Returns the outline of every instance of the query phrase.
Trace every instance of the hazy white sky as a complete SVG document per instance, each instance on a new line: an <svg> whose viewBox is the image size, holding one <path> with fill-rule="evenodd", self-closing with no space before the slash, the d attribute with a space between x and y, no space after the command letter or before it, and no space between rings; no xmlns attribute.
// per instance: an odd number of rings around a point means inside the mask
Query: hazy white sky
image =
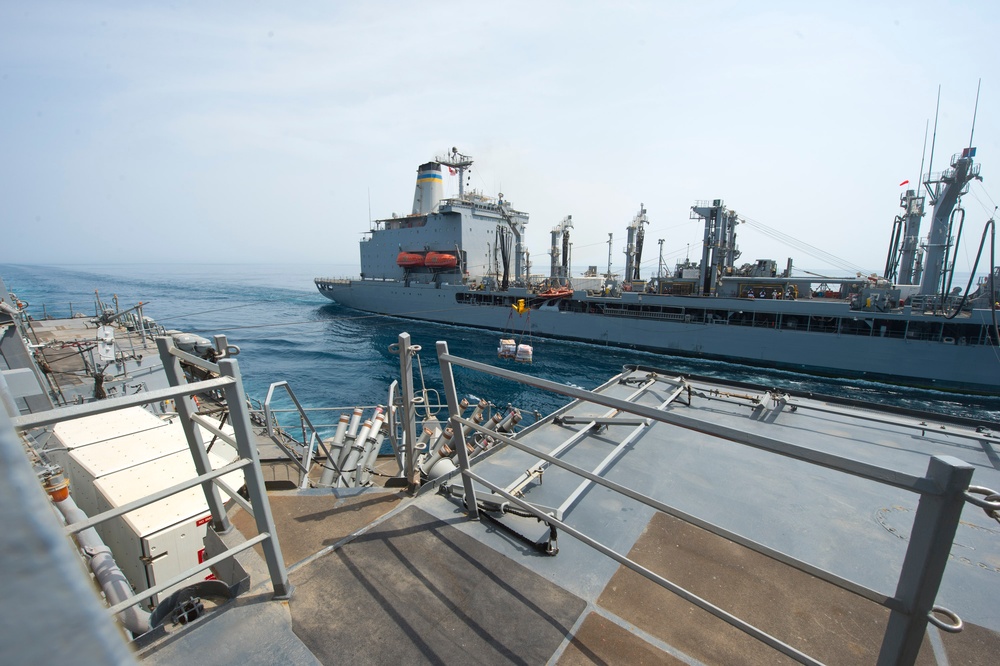
<svg viewBox="0 0 1000 666"><path fill-rule="evenodd" d="M329 262L333 274L357 273L357 243L370 218L410 212L416 166L453 146L475 158L472 186L504 197L531 216L528 239L536 266L546 265L549 230L568 214L574 215L574 268L607 263L607 233L615 233L614 263L620 265L624 228L644 202L650 218L643 264L655 270L658 238L670 265L701 241L700 223L687 219L694 200L722 198L740 214L834 254L861 268L881 271L902 180L917 181L926 122L933 119L937 86L943 86L934 171L968 144L978 78L984 79L975 138L985 183L975 183L963 202L968 211L965 237L975 242L1000 195L1000 3L994 2L587 2L439 2L176 2L6 2L0 5L0 262L50 263L112 261ZM744 260L794 257L798 266L828 266L743 224L738 237Z"/></svg>

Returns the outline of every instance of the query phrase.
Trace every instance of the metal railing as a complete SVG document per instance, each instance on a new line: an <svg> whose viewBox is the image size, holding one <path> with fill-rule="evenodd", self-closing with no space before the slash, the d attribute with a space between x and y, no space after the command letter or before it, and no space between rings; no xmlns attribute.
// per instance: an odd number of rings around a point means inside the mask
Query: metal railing
<svg viewBox="0 0 1000 666"><path fill-rule="evenodd" d="M178 350L170 338L160 337L156 341L170 388L55 409L12 418L15 429L21 432L61 422L174 399L178 413L197 472L197 476L84 520L67 525L64 530L68 536L194 487L201 485L212 517L212 528L219 533L228 533L232 528L219 492L220 488L255 518L258 535L124 600L108 609L112 616L170 588L256 545L261 544L276 599L289 599L292 591L278 542L255 445L239 368L235 359L223 358L214 364ZM197 414L192 395L221 390L229 407L234 436L226 435L209 420ZM212 469L196 422L235 446L238 454L238 460L217 470ZM221 374L218 378L188 383L180 366L180 358L203 369ZM220 477L242 469L249 502L222 481ZM224 336L216 336L216 347L224 357L229 348Z"/></svg>
<svg viewBox="0 0 1000 666"><path fill-rule="evenodd" d="M599 476L604 463L592 472L575 466L511 438L491 433L496 440L611 490L879 604L891 611L878 658L878 664L913 664L929 622L945 631L960 631L962 621L952 612L934 605L964 505L967 501L983 508L996 519L1000 514L1000 496L989 490L969 486L974 467L951 456L932 456L925 476L916 476L722 425L707 423L676 412L671 412L499 368L451 355L445 342L436 343L457 451L466 507L471 521L479 518L474 481L542 521L561 530L680 597L800 663L817 665L821 662L701 598L563 522L562 513L527 502L472 471L466 449L463 426L485 433L483 426L461 417L452 369L453 365L520 383L637 416L695 431L918 494L919 502L895 593L888 595L832 573L700 519L639 492ZM947 624L934 614L950 618Z"/></svg>
<svg viewBox="0 0 1000 666"><path fill-rule="evenodd" d="M266 433L277 446L297 465L301 472L299 487L303 489L309 487L309 474L317 446L326 455L327 465L332 465L337 473L341 472L337 467L337 463L307 413L295 395L287 381L280 381L270 385L267 395L263 404ZM295 406L295 410L282 410L299 414L300 423L303 433L303 449L301 461L297 460L293 452L285 446L276 430L277 419L271 405L276 389L284 389Z"/></svg>
<svg viewBox="0 0 1000 666"><path fill-rule="evenodd" d="M394 380L389 385L386 405L361 405L338 407L303 407L287 382L277 382L271 385L264 401L251 407L251 414L257 417L256 423L277 446L284 455L299 471L299 487L303 489L316 484L308 477L315 464L323 464L338 477L343 471L338 467L337 456L339 446L331 432L338 422L322 422L323 415L330 413L341 414L358 409L366 411L385 406L386 423L389 445L410 490L414 492L419 483L419 471L414 467L418 451L411 445L417 441L417 422L420 411L429 421L448 405L440 404L439 391L427 387L419 358L420 346L411 343L409 334L404 332L398 335L398 342L389 346L389 352L400 357L400 380ZM277 389L284 389L293 404L293 408L274 408ZM420 383L419 390L414 387L414 360ZM206 428L217 434L211 423L199 421ZM325 457L326 462L316 461L320 451ZM187 354L185 360L198 359ZM323 432L331 435L325 442ZM495 406L489 402L488 410ZM297 437L292 431L302 433Z"/></svg>

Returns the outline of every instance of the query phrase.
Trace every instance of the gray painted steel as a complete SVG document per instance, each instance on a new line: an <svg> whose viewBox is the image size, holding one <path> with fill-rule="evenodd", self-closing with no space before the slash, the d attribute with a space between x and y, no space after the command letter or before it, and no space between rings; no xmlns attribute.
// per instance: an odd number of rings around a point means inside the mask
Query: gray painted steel
<svg viewBox="0 0 1000 666"><path fill-rule="evenodd" d="M1000 393L1000 355L997 347L989 345L964 345L940 340L921 340L728 325L723 321L711 324L623 317L562 311L557 304L547 304L530 311L530 335L663 352L667 354L741 362L825 374L863 377L925 387ZM484 328L501 332L509 326L510 307L458 304L456 295L469 292L467 286L410 284L387 281L357 280L346 283L324 282L329 288L320 290L324 296L343 305L365 311L420 320ZM610 302L628 305L657 304L666 307L711 309L734 313L765 312L790 317L855 317L938 323L942 319L909 311L891 316L855 315L845 303L821 303L802 301L754 302L746 299L655 296L632 293L613 299L582 295L573 299L601 306ZM989 310L974 310L969 323L990 324ZM525 289L512 289L501 296L531 298ZM515 316L516 326L524 326L526 321Z"/></svg>
<svg viewBox="0 0 1000 666"><path fill-rule="evenodd" d="M79 556L65 535L55 515L6 413L0 409L0 518L4 527L0 532L0 547L5 575L4 601L0 606L0 651L6 664L62 663L67 664L128 664L136 662L116 626L106 616L106 608L81 565Z"/></svg>
<svg viewBox="0 0 1000 666"><path fill-rule="evenodd" d="M653 351L676 355L739 362L828 375L859 377L923 387L1000 394L1000 357L993 305L999 297L981 286L969 307L950 318L955 301L941 306L937 291L948 223L960 190L979 172L971 157L955 157L952 170L942 175L936 196L931 246L923 282L929 288L909 304L903 291L877 278L847 277L827 281L841 284L840 299L814 298L811 289L820 280L778 275L774 263L764 259L748 269L734 267L737 216L718 200L696 204L691 213L705 222L705 248L697 277L674 276L633 283L608 274L596 289L577 289L569 298L547 299L539 294L546 288L539 278L527 279L521 268L527 255L519 243L529 216L481 196L443 200L433 213L377 221L360 243L361 279L315 278L322 295L349 308L393 316ZM459 258L456 269L397 266L397 253L447 252ZM498 245L508 229L517 241L505 268ZM509 305L523 298L531 311L512 317ZM512 274L510 287L503 289L502 274ZM553 241L552 256L560 251Z"/></svg>
<svg viewBox="0 0 1000 666"><path fill-rule="evenodd" d="M578 488L578 475L598 483L565 517L560 528L619 562L650 516L635 501L694 523L877 602L893 610L879 663L913 663L925 632L928 611L937 604L996 630L998 624L992 599L998 587L997 571L988 564L998 547L996 525L963 495L973 476L996 488L1000 473L991 461L993 433L979 432L980 447L961 445L973 433L960 427L936 425L916 434L912 427L921 422L849 409L832 410L824 402L795 398L793 408L780 396L715 393L707 386L694 386L690 405L668 400L677 389L672 381L638 396L634 404L623 396L648 376L646 372L631 372L632 384L610 382L592 393L522 375L519 380L581 399L516 440L501 438L508 447L474 466L465 478L497 493L497 501L522 502L524 510L541 517L535 506L553 506ZM660 421L629 446L629 451L600 476L583 471L600 465L615 445L631 438L632 428L596 429L554 459L543 451L560 451L575 432L560 416L594 414L596 406L611 406ZM528 563L586 598L588 579L602 569L563 539L558 570L535 558ZM550 460L563 470L552 468L518 498L499 490L530 464L532 459ZM442 354L443 373L451 363L511 379L517 374ZM893 521L868 520L890 511L886 506L915 512L912 528L899 529ZM981 547L979 565L944 567ZM968 539L975 529L988 535L976 546ZM643 576L664 584L649 570L628 565ZM919 504L900 490L922 492ZM784 647L761 635L757 637L784 652ZM599 590L606 581L600 574L592 582ZM452 415L453 428L469 422ZM721 442L720 437L735 444L749 444L754 450ZM792 651L785 652L806 664L811 662ZM763 417L772 401L774 419ZM896 587L894 597L876 592ZM949 454L960 452L967 463ZM630 501L614 498L621 491ZM627 490L641 487L644 495ZM793 452L797 460L781 458Z"/></svg>

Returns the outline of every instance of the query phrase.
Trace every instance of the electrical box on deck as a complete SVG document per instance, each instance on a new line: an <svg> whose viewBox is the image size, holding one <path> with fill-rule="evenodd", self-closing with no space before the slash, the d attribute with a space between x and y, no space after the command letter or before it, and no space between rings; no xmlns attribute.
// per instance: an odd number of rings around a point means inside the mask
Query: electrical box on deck
<svg viewBox="0 0 1000 666"><path fill-rule="evenodd" d="M53 429L57 443L52 459L63 467L70 481L70 491L77 505L90 517L198 476L178 417L162 419L139 407L60 423ZM103 523L95 527L113 553L118 564L136 591L145 590L182 572L204 560L204 538L212 517L200 485ZM207 456L214 470L237 460L235 448L198 426L203 442L212 446ZM221 479L237 491L243 484L243 471L236 471ZM210 575L206 573L179 584L175 589ZM229 500L228 494L220 493L224 502ZM231 435L231 426L222 429Z"/></svg>

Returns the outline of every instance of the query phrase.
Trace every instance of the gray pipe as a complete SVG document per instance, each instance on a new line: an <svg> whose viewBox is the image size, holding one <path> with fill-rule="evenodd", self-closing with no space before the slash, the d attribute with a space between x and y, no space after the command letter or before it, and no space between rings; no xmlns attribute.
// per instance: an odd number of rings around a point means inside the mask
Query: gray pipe
<svg viewBox="0 0 1000 666"><path fill-rule="evenodd" d="M77 543L88 558L88 562L110 605L114 605L134 595L131 585L115 561L110 549L103 541L94 528L88 528L75 535ZM135 636L141 635L150 629L150 613L145 611L138 604L121 611L117 616L125 628ZM69 525L90 518L75 503L71 496L54 504L60 511Z"/></svg>

